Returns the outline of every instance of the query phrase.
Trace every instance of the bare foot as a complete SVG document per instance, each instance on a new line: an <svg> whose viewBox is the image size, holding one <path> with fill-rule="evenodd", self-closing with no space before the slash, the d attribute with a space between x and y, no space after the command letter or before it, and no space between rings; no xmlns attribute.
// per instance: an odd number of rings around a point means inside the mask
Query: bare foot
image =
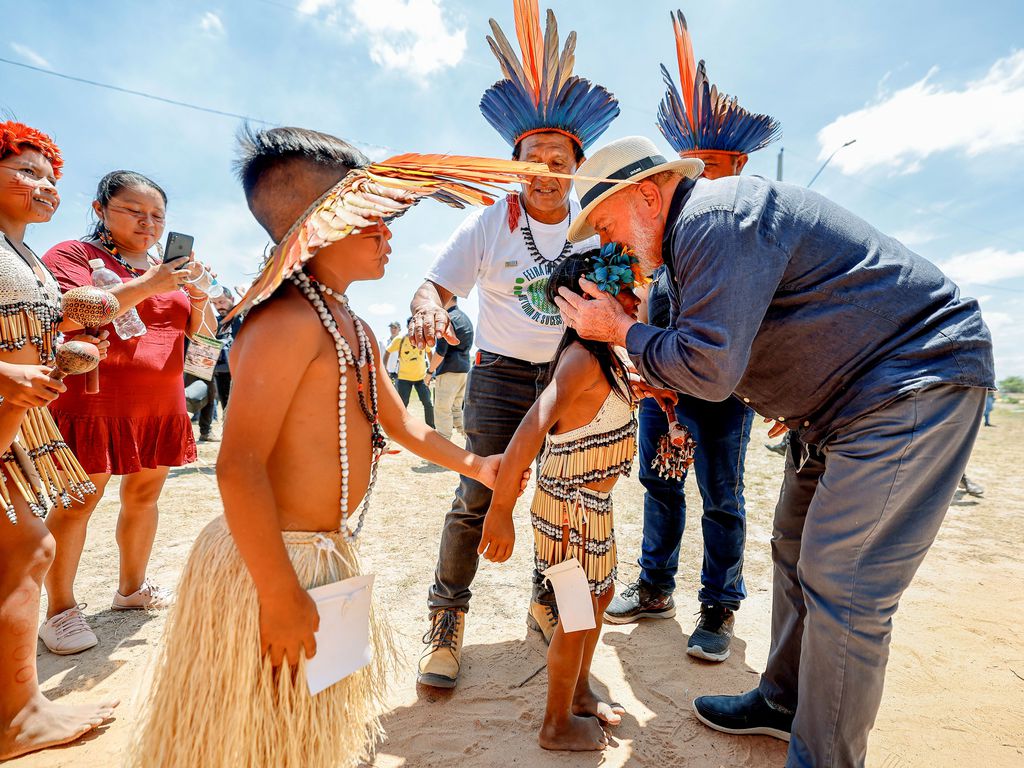
<svg viewBox="0 0 1024 768"><path fill-rule="evenodd" d="M570 715L567 721L557 724L551 724L546 721L542 727L538 740L541 747L548 750L581 751L597 751L605 749L608 743L607 738L599 722L593 718Z"/></svg>
<svg viewBox="0 0 1024 768"><path fill-rule="evenodd" d="M74 741L95 729L111 718L118 701L81 705L64 705L51 702L40 694L16 715L6 730L0 731L0 761L7 760L21 755Z"/></svg>
<svg viewBox="0 0 1024 768"><path fill-rule="evenodd" d="M588 685L584 691L577 688L572 704L572 710L573 714L586 717L596 717L604 723L610 725L617 725L621 723L621 715L625 713L625 709L617 703L607 703L598 699Z"/></svg>

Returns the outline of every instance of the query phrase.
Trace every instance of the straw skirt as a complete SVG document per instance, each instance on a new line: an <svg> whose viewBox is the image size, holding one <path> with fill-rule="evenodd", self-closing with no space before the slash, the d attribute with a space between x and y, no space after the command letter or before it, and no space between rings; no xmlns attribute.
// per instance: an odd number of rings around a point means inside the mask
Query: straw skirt
<svg viewBox="0 0 1024 768"><path fill-rule="evenodd" d="M391 647L386 634L371 614L371 640L374 645L374 662L312 698L305 681L305 658L300 659L294 682L286 664L276 676L261 652L256 588L221 516L203 530L192 548L164 634L149 697L145 704L127 765L137 768L332 768L351 765L370 756L381 731L378 718L385 689ZM359 575L355 554L338 532L281 532L293 566L303 587L310 588Z"/></svg>

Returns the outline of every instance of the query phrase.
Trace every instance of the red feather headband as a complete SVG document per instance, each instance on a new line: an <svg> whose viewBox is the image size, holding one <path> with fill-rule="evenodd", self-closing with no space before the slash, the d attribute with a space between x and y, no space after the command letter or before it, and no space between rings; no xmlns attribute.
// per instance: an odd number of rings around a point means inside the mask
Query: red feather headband
<svg viewBox="0 0 1024 768"><path fill-rule="evenodd" d="M56 178L60 179L63 160L60 150L48 135L19 122L7 121L0 124L0 159L13 155L21 154L25 149L34 149L38 151L50 162Z"/></svg>

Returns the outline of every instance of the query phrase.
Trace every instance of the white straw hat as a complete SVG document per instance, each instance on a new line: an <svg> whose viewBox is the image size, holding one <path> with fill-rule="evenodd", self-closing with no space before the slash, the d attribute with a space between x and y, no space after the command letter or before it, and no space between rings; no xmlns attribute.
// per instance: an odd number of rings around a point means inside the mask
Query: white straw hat
<svg viewBox="0 0 1024 768"><path fill-rule="evenodd" d="M704 166L703 161L695 158L685 158L669 161L660 153L653 141L641 136L631 136L614 141L598 150L578 168L577 175L591 179L578 178L575 184L582 208L581 214L571 223L567 238L573 242L578 242L597 234L586 220L597 204L627 185L664 171L675 171L693 180L702 174Z"/></svg>

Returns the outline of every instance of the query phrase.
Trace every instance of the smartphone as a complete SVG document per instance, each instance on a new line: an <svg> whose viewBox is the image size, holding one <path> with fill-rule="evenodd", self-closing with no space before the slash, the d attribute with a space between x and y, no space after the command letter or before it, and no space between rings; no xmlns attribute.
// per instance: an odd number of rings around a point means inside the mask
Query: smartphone
<svg viewBox="0 0 1024 768"><path fill-rule="evenodd" d="M172 262L188 258L193 251L194 242L194 238L190 235L174 232L169 232L166 245L164 251L164 262Z"/></svg>

